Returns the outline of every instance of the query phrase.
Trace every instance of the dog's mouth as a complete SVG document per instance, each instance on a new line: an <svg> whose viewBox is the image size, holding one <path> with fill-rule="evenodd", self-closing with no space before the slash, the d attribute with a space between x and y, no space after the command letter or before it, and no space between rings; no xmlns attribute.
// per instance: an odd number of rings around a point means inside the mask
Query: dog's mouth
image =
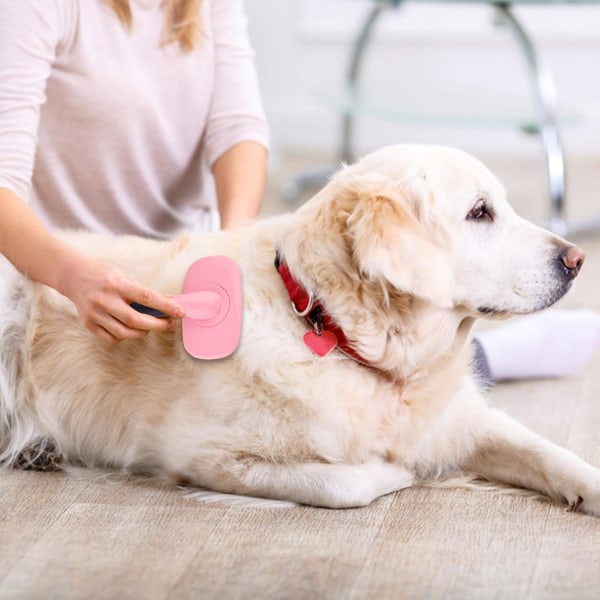
<svg viewBox="0 0 600 600"><path fill-rule="evenodd" d="M537 297L534 302L508 307L503 307L481 306L476 309L479 315L487 319L501 319L513 316L532 314L548 308L557 302L568 292L572 285L573 281L563 281L554 287L547 290L545 294Z"/></svg>
<svg viewBox="0 0 600 600"><path fill-rule="evenodd" d="M482 315L489 319L498 318L505 318L509 316L514 313L498 308L484 306L476 309Z"/></svg>

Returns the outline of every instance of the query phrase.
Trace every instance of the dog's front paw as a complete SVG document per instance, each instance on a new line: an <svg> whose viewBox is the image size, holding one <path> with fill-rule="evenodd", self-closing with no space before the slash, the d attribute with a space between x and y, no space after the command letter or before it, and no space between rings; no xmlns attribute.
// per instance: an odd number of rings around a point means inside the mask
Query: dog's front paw
<svg viewBox="0 0 600 600"><path fill-rule="evenodd" d="M571 496L567 497L568 508L566 509L570 512L582 512L596 517L600 517L600 480L590 485L587 485ZM599 477L600 475L600 471L598 471Z"/></svg>
<svg viewBox="0 0 600 600"><path fill-rule="evenodd" d="M580 508L583 502L583 498L581 496L577 496L577 498L568 503L567 511L570 512L577 512Z"/></svg>
<svg viewBox="0 0 600 600"><path fill-rule="evenodd" d="M22 450L18 455L13 463L13 468L22 470L43 471L56 471L61 470L62 456L54 440L42 438L34 442Z"/></svg>
<svg viewBox="0 0 600 600"><path fill-rule="evenodd" d="M582 498L580 497L574 504L569 504L568 510L571 510L581 512L600 518L600 495L595 497Z"/></svg>

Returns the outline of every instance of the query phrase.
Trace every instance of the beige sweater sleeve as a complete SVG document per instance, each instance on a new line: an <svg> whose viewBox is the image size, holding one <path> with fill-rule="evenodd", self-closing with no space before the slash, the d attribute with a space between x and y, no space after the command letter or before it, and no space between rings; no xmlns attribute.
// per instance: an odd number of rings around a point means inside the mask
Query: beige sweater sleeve
<svg viewBox="0 0 600 600"><path fill-rule="evenodd" d="M268 147L268 132L264 118L257 77L254 65L254 54L248 38L246 18L236 0L227 2L213 2L211 8L211 19L215 49L215 83L206 128L205 139L208 164L212 165L217 158L236 143L243 141L255 141Z"/></svg>
<svg viewBox="0 0 600 600"><path fill-rule="evenodd" d="M67 37L65 27L67 13L72 7L72 0L48 0L44 2L25 0L0 0L0 187L9 188L22 199L29 200L34 160L38 138L37 134L41 107L46 99L45 90L57 50Z"/></svg>
<svg viewBox="0 0 600 600"><path fill-rule="evenodd" d="M211 3L211 20L212 25L215 53L215 78L213 94L206 126L205 139L208 164L212 165L216 159L235 144L244 141L255 141L268 148L268 131L264 117L254 60L254 55L248 36L246 17L241 8L241 0L231 0Z"/></svg>

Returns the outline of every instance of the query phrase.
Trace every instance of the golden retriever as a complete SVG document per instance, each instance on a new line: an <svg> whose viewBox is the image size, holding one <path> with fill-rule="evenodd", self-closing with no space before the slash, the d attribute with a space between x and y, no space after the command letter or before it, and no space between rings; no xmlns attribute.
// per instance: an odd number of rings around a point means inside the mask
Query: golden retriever
<svg viewBox="0 0 600 600"><path fill-rule="evenodd" d="M584 259L581 249L515 215L499 182L478 160L457 150L441 147L398 145L378 150L351 166L344 166L319 193L294 213L260 220L241 231L190 236L165 243L132 237L108 238L89 234L66 234L68 241L86 253L115 263L138 281L170 295L180 293L187 267L197 258L213 254L228 255L240 263L244 287L243 328L239 347L231 357L215 361L199 361L185 354L179 329L106 348L82 326L71 303L51 289L31 283L4 261L0 268L2 318L0 322L0 453L3 466L11 466L41 440L50 440L64 460L140 473L214 490L335 508L360 506L420 481L460 472L539 491L576 509L600 516L600 470L526 429L503 412L489 407L472 373L470 331L475 319L529 313L549 307L567 292ZM321 357L302 340L308 333L310 346L323 340L339 345Z"/></svg>

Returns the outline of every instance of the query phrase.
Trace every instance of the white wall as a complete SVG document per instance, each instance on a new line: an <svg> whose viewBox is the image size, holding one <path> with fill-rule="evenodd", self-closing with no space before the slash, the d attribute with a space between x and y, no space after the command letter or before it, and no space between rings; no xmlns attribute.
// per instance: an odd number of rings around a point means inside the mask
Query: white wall
<svg viewBox="0 0 600 600"><path fill-rule="evenodd" d="M367 101L405 115L419 116L415 123L363 118L359 120L356 149L360 153L383 144L402 142L449 143L470 151L489 154L523 154L540 151L537 140L503 124L535 113L525 64L508 29L494 25L493 11L488 5L409 3L397 10L388 10L378 25L364 65L362 93ZM338 141L339 121L330 99L341 98L350 45L371 3L366 0L245 0L265 105L272 129L274 155L283 150L333 152ZM555 5L520 7L515 11L538 45L540 54L553 72L557 85L559 110L569 121L562 129L567 153L600 155L600 5L569 6ZM459 121L479 119L482 125L458 125ZM436 126L436 118L448 122L447 115L455 125Z"/></svg>

